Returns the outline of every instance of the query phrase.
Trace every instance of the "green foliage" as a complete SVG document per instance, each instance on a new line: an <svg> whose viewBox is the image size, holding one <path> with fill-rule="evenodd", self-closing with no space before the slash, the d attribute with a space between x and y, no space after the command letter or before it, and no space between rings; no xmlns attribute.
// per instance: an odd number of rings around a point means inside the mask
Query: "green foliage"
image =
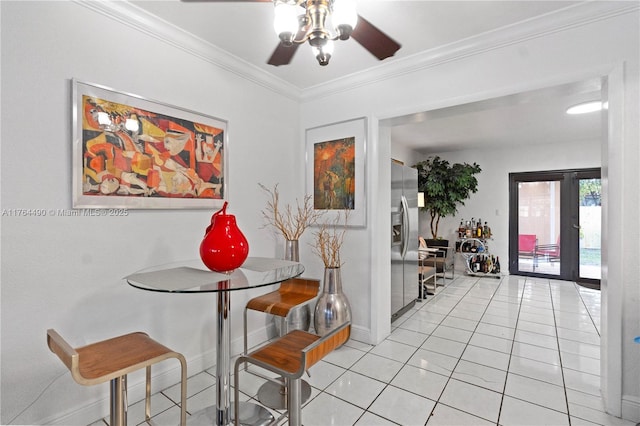
<svg viewBox="0 0 640 426"><path fill-rule="evenodd" d="M595 204L590 205L601 205L601 181L598 177L593 179L579 179L579 195L580 205L589 205L586 199L591 198Z"/></svg>
<svg viewBox="0 0 640 426"><path fill-rule="evenodd" d="M474 162L473 165L456 163L452 165L438 156L434 156L412 166L418 170L418 190L425 193L425 206L422 210L430 212L432 237L437 238L438 225L440 218L457 214L457 205L464 205L464 201L470 197L470 193L476 193L478 183L475 175L481 172L480 166Z"/></svg>

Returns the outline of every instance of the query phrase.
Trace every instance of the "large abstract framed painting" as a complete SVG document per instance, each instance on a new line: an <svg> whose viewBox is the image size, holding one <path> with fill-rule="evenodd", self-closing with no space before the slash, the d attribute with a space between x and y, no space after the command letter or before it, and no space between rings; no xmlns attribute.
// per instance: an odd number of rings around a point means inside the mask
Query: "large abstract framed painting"
<svg viewBox="0 0 640 426"><path fill-rule="evenodd" d="M153 209L215 208L221 206L228 197L227 176L227 123L220 119L94 84L73 79L73 91L73 208L103 208L107 207Z"/></svg>
<svg viewBox="0 0 640 426"><path fill-rule="evenodd" d="M365 117L314 128L306 130L306 178L307 194L312 196L315 210L325 210L325 216L329 219L333 219L340 211L349 210L349 219L348 226L361 227L366 226L366 183L365 176L367 123Z"/></svg>

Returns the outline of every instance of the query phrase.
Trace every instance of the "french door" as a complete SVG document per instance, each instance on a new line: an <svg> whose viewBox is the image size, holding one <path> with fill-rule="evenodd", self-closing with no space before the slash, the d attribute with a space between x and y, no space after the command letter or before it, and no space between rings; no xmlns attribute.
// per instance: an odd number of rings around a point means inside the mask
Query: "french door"
<svg viewBox="0 0 640 426"><path fill-rule="evenodd" d="M600 169L580 169L575 170L517 173L510 173L509 254L509 273L515 275L536 276L575 281L594 287L599 287L600 279L600 236L601 214L600 199L601 195L600 176Z"/></svg>

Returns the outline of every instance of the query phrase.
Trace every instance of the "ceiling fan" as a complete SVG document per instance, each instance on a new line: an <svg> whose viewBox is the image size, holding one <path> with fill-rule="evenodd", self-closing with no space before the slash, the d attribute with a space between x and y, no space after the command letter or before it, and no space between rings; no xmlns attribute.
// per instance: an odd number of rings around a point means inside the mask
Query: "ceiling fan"
<svg viewBox="0 0 640 426"><path fill-rule="evenodd" d="M185 2L265 2L274 3L275 9L275 17L274 26L280 39L280 43L266 63L276 66L289 64L293 57L299 45L308 41L312 48L320 65L327 65L333 51L333 41L353 38L367 50L380 60L393 56L402 46L368 21L357 14L352 0L181 0ZM333 30L328 29L328 20L332 23Z"/></svg>

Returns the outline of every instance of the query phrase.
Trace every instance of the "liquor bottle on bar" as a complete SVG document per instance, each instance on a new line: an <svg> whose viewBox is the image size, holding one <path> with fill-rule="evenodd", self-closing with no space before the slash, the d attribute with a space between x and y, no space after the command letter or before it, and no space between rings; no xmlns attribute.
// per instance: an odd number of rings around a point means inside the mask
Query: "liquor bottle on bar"
<svg viewBox="0 0 640 426"><path fill-rule="evenodd" d="M488 239L490 238L491 234L490 228L489 227L486 221L484 223L483 234L483 238Z"/></svg>
<svg viewBox="0 0 640 426"><path fill-rule="evenodd" d="M475 236L479 238L482 238L483 229L482 226L482 222L480 218L479 217L475 231Z"/></svg>

